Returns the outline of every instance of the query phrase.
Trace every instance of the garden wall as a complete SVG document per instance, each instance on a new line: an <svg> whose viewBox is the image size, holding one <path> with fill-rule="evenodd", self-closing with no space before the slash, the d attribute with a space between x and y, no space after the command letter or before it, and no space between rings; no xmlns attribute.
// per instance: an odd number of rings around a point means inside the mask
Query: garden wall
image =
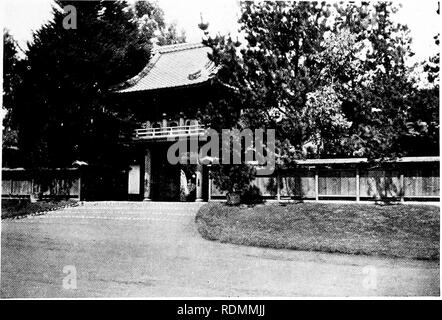
<svg viewBox="0 0 442 320"><path fill-rule="evenodd" d="M317 200L326 199L365 200L390 199L405 201L410 200L438 200L440 196L440 186L439 157L405 157L394 161L380 162L370 162L365 159L317 159L298 161L296 169L282 170L270 177L256 177L252 184L258 188L263 198L279 200L288 199L313 199ZM220 199L225 197L224 193L219 191L214 184L210 182L210 199Z"/></svg>
<svg viewBox="0 0 442 320"><path fill-rule="evenodd" d="M79 169L74 168L58 169L28 170L21 168L7 169L9 168L2 168L2 198L30 198L31 195L37 198L42 198L46 199L53 198L65 198L80 199L81 186L81 182Z"/></svg>

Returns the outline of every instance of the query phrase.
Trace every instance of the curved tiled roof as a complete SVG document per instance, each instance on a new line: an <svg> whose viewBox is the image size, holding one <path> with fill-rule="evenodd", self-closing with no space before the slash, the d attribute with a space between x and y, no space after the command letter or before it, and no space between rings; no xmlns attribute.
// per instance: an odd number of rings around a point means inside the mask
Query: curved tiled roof
<svg viewBox="0 0 442 320"><path fill-rule="evenodd" d="M147 91L166 88L179 87L188 86L205 82L209 80L216 73L217 68L213 62L208 58L208 54L212 49L200 43L184 43L157 47L154 51L151 59L145 68L136 76L119 85L116 92L123 93L141 91Z"/></svg>

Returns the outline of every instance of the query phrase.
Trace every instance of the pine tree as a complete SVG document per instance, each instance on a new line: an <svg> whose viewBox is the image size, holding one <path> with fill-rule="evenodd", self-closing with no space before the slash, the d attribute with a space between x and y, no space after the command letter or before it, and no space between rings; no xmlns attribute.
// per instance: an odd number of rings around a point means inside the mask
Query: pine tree
<svg viewBox="0 0 442 320"><path fill-rule="evenodd" d="M124 165L125 145L121 139L130 133L131 128L127 121L130 116L124 108L117 109L113 107L111 92L113 86L137 74L148 62L152 46L151 35L146 34L139 27L139 19L125 1L70 1L58 0L53 9L53 19L35 33L26 53L26 69L23 75L23 82L16 91L17 107L13 113L19 128L19 146L27 156L28 166L70 166L75 159L85 161L91 164ZM62 11L68 4L76 8L76 28L65 28L64 23L70 13Z"/></svg>
<svg viewBox="0 0 442 320"><path fill-rule="evenodd" d="M240 33L245 39L243 43L228 36L209 37L204 42L214 50L210 58L222 68L215 79L231 91L223 99L211 101L204 120L209 124L225 128L239 126L276 128L279 159L289 162L302 157L353 157L384 158L417 154L423 150L417 144L403 143L410 132L408 124L415 116L412 111L416 103L416 98L420 93L409 76L411 71L406 62L411 55L409 28L394 21L393 17L397 10L393 4L385 2L373 3L334 3L298 2L241 2ZM430 134L418 133L420 138L432 140L425 146L433 146L424 154L439 153L434 147L437 136L434 124ZM236 115L220 122L220 109L225 115L226 105L233 109L230 115ZM431 114L432 123L438 123L432 107L417 103ZM307 145L314 147L306 151ZM437 94L431 93L438 100Z"/></svg>
<svg viewBox="0 0 442 320"><path fill-rule="evenodd" d="M21 80L20 77L22 65L22 61L19 59L18 50L18 45L8 30L3 30L3 37L3 104L2 108L3 120L2 146L3 160L3 165L6 166L14 162L18 165L21 163L16 158L20 156L17 153L17 132L16 127L12 120L12 111L16 105L15 91Z"/></svg>

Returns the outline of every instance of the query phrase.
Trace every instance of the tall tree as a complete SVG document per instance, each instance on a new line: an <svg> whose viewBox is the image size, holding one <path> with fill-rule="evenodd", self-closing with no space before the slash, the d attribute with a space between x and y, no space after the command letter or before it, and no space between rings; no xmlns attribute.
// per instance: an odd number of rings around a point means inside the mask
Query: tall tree
<svg viewBox="0 0 442 320"><path fill-rule="evenodd" d="M166 45L186 42L185 33L183 30L178 34L177 26L175 22L169 24L165 22L163 10L159 7L158 2L136 1L133 7L129 8L134 16L139 28L144 36L149 39L153 39L159 45Z"/></svg>
<svg viewBox="0 0 442 320"><path fill-rule="evenodd" d="M400 142L409 132L407 125L410 119L415 89L409 78L410 71L405 62L411 55L409 31L406 26L394 22L393 17L397 9L390 3L335 3L297 2L241 2L240 33L245 39L244 44L227 36L219 36L205 39L205 43L213 48L211 59L221 67L216 79L231 90L231 94L219 101L213 101L205 118L207 122L227 127L239 126L276 128L280 159L287 162L300 157L334 157L365 156L371 158L391 157L416 153L412 146ZM216 112L223 105L229 105L237 111L232 118L221 123Z"/></svg>
<svg viewBox="0 0 442 320"><path fill-rule="evenodd" d="M14 104L14 97L13 93L19 82L18 63L19 65L18 50L17 44L8 30L4 29L3 32L3 107L8 110L10 110Z"/></svg>
<svg viewBox="0 0 442 320"><path fill-rule="evenodd" d="M21 67L18 55L18 46L14 39L11 35L8 30L3 30L3 101L2 110L1 110L3 119L2 136L2 146L3 166L9 166L14 163L18 166L22 164L19 162L20 155L17 151L17 130L12 120L11 113L16 103L14 93L20 81L20 74L19 70Z"/></svg>
<svg viewBox="0 0 442 320"><path fill-rule="evenodd" d="M412 83L408 81L409 69L406 64L406 60L414 54L410 48L411 39L408 28L404 25L394 22L393 17L398 9L390 3L384 2L373 3L363 3L358 6L353 4L342 7L337 6L337 11L344 18L338 21L338 29L346 28L355 35L357 41L364 43L365 53L357 59L361 67L356 74L346 86L341 86L341 92L344 97L343 108L353 125L350 129L349 136L344 139L343 147L347 150L353 150L354 154L375 158L392 157L406 155L407 151L400 147L399 141L404 133L410 103L409 94L412 90Z"/></svg>
<svg viewBox="0 0 442 320"><path fill-rule="evenodd" d="M438 51L435 55L431 57L426 61L417 65L418 72L423 71L428 83L424 86L416 85L413 89L410 99L410 107L408 111L409 115L407 119L406 128L405 132L400 141L401 146L412 146L415 155L438 155L440 151L439 146L440 129L439 116L439 83L440 79L439 74L440 52ZM439 39L440 33L434 36L435 45L439 46ZM437 14L440 15L440 5L438 2Z"/></svg>
<svg viewBox="0 0 442 320"><path fill-rule="evenodd" d="M123 110L113 108L109 94L112 86L137 74L148 62L152 45L151 40L152 34L145 34L146 29L140 28L139 18L125 1L73 1L57 0L53 10L53 19L34 34L32 43L28 44L26 55L27 68L23 75L23 82L16 91L17 107L13 113L20 130L19 142L29 161L28 165L37 166L68 166L75 160L82 160L93 164L122 165L125 146L121 138L128 134L131 129L126 120L131 116ZM66 20L71 11L64 12L65 6L74 6L76 13L76 28L66 28ZM158 19L163 19L160 11Z"/></svg>
<svg viewBox="0 0 442 320"><path fill-rule="evenodd" d="M12 119L11 115L16 103L16 99L14 93L20 82L20 74L21 62L18 56L18 47L16 42L8 30L3 30L3 104L2 108L3 120L3 130L2 149L4 161L10 157L11 150L15 150L17 147L17 131Z"/></svg>

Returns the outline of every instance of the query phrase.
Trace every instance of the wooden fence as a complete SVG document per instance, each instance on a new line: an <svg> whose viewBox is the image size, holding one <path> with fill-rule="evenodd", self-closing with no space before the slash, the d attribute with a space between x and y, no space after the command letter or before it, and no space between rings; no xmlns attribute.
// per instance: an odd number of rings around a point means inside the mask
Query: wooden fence
<svg viewBox="0 0 442 320"><path fill-rule="evenodd" d="M32 196L39 198L68 198L80 200L81 188L81 182L79 169L75 168L59 169L33 170L28 170L21 168L7 169L9 168L2 168L2 198L28 198Z"/></svg>
<svg viewBox="0 0 442 320"><path fill-rule="evenodd" d="M390 199L403 201L412 200L438 200L440 196L440 180L439 157L410 157L388 162L378 163L369 162L365 159L319 159L298 161L296 169L288 170L279 170L274 176L264 176L256 177L252 184L257 188L263 198L279 200L292 199L304 199L321 200L330 199L365 200ZM106 199L125 200L127 196L127 175L122 171L97 172L96 167L89 170L75 168L43 170L35 171L20 169L12 169L2 168L2 198L17 198L34 196L40 198L69 198L81 200L101 200ZM209 200L224 198L225 194L219 191L210 180L209 185Z"/></svg>
<svg viewBox="0 0 442 320"><path fill-rule="evenodd" d="M252 184L258 188L260 193L263 198L279 200L290 199L308 199L319 200L326 199L367 200L390 199L405 201L410 200L437 200L440 196L440 184L439 157L407 157L392 161L379 163L369 162L365 159L319 159L298 161L296 170L281 170L273 176L255 178ZM210 199L219 199L225 197L225 193L219 191L211 181L210 186Z"/></svg>

